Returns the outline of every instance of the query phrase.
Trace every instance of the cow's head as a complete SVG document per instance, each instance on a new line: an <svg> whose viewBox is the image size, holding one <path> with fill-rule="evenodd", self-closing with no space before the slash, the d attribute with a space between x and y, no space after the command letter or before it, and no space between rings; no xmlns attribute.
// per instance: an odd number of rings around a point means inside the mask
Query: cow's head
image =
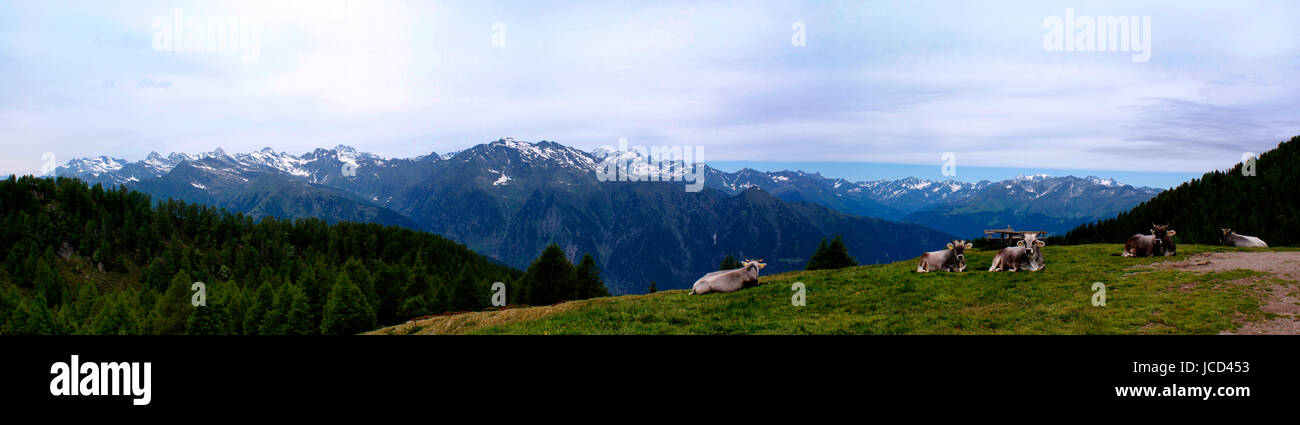
<svg viewBox="0 0 1300 425"><path fill-rule="evenodd" d="M1229 228L1221 228L1222 236L1221 240L1224 245L1228 245L1230 238L1231 233L1232 235L1232 230Z"/></svg>
<svg viewBox="0 0 1300 425"><path fill-rule="evenodd" d="M762 259L756 260L745 259L742 264L742 268L753 268L754 271L757 272L757 270L764 268L766 265Z"/></svg>
<svg viewBox="0 0 1300 425"><path fill-rule="evenodd" d="M1163 252L1165 256L1173 255L1175 248L1172 238L1176 233L1176 231L1169 229L1169 225L1157 225L1153 224L1151 231L1153 237L1153 252Z"/></svg>
<svg viewBox="0 0 1300 425"><path fill-rule="evenodd" d="M1037 249L1045 245L1045 242L1037 239L1037 234L1028 233L1024 235L1024 239L1017 242L1017 246L1025 247L1027 253L1032 257Z"/></svg>
<svg viewBox="0 0 1300 425"><path fill-rule="evenodd" d="M959 266L959 270L964 270L965 268L964 251L972 247L972 244L964 240L955 240L947 245L948 249L952 250L957 262Z"/></svg>
<svg viewBox="0 0 1300 425"><path fill-rule="evenodd" d="M949 250L953 250L953 255L958 257L957 258L958 263L966 264L966 251L973 245L965 240L958 239L948 243Z"/></svg>

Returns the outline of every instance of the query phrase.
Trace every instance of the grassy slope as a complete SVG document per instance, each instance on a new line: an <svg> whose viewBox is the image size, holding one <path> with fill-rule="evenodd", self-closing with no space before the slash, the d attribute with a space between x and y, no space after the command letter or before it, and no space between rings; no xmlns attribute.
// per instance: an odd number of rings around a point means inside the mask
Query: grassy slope
<svg viewBox="0 0 1300 425"><path fill-rule="evenodd" d="M915 260L829 271L795 272L761 277L765 285L731 294L688 296L685 291L669 291L648 295L599 298L547 306L433 318L382 329L374 333L593 334L1037 334L1205 334L1238 328L1233 319L1261 320L1257 287L1225 282L1262 273L1244 270L1206 274L1166 270L1130 269L1134 266L1169 260L1165 258L1123 258L1110 255L1121 251L1117 244L1046 247L1047 269L1038 273L987 273L992 251L968 251L969 270L965 273L914 273ZM807 306L791 306L791 283L804 282L807 289ZM1107 307L1091 306L1093 281L1107 284ZM1232 250L1216 246L1180 245L1178 260L1199 252Z"/></svg>

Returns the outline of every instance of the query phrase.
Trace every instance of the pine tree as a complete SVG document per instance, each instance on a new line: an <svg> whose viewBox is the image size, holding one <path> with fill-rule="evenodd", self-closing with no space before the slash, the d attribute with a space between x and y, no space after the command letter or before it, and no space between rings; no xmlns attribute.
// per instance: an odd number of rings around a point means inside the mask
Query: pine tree
<svg viewBox="0 0 1300 425"><path fill-rule="evenodd" d="M805 269L810 270L835 269L853 266L857 265L856 260L850 256L847 249L840 235L836 235L835 239L828 245L823 238L817 250L810 259Z"/></svg>
<svg viewBox="0 0 1300 425"><path fill-rule="evenodd" d="M9 333L9 324L15 316L17 311L22 305L22 300L13 287L9 287L0 293L0 334Z"/></svg>
<svg viewBox="0 0 1300 425"><path fill-rule="evenodd" d="M185 330L187 335L224 335L229 333L226 325L227 321L221 304L212 300L207 302L207 306L198 306L193 308L187 320Z"/></svg>
<svg viewBox="0 0 1300 425"><path fill-rule="evenodd" d="M335 284L331 290L325 308L322 321L322 333L335 335L344 334L355 334L369 329L374 326L375 318L374 312L362 291L357 285L353 284L347 273L340 273Z"/></svg>
<svg viewBox="0 0 1300 425"><path fill-rule="evenodd" d="M290 284L282 284L275 292L271 306L267 311L260 326L258 334L263 335L282 335L286 334L286 325L287 315L292 301L291 295L286 292Z"/></svg>
<svg viewBox="0 0 1300 425"><path fill-rule="evenodd" d="M825 238L823 237L814 253L810 257L809 261L804 270L816 270L829 268L825 264L827 254L828 246Z"/></svg>
<svg viewBox="0 0 1300 425"><path fill-rule="evenodd" d="M595 263L594 259L590 254L586 254L574 272L574 280L575 294L571 299L583 299L610 296L609 292L601 278L599 269Z"/></svg>
<svg viewBox="0 0 1300 425"><path fill-rule="evenodd" d="M186 270L180 270L169 284L167 290L157 302L154 311L152 331L157 334L168 335L182 333L193 307L191 299L191 286L193 282Z"/></svg>
<svg viewBox="0 0 1300 425"><path fill-rule="evenodd" d="M649 286L647 291L652 294L658 292L658 290L657 285L655 281L652 281Z"/></svg>
<svg viewBox="0 0 1300 425"><path fill-rule="evenodd" d="M71 306L71 310L75 313L74 317L78 323L83 324L88 323L92 317L94 308L100 297L98 289L94 283L88 281L80 284L76 291L75 300Z"/></svg>
<svg viewBox="0 0 1300 425"><path fill-rule="evenodd" d="M317 273L318 266L310 264L304 264L302 272L298 277L297 284L307 297L307 309L313 330L318 331L320 327L321 316L328 294L330 287L328 278Z"/></svg>
<svg viewBox="0 0 1300 425"><path fill-rule="evenodd" d="M558 245L552 244L545 248L542 254L530 265L522 279L522 285L527 295L527 303L535 305L543 305L556 303L565 300L567 295L573 293L573 265L568 260Z"/></svg>
<svg viewBox="0 0 1300 425"><path fill-rule="evenodd" d="M855 266L859 264L850 255L847 248L840 235L836 235L835 239L831 243L828 248L829 265L833 268L839 268Z"/></svg>
<svg viewBox="0 0 1300 425"><path fill-rule="evenodd" d="M242 325L242 329L246 335L259 335L269 311L273 308L275 300L274 292L271 288L271 284L263 282L257 289L253 297L251 304L246 312Z"/></svg>
<svg viewBox="0 0 1300 425"><path fill-rule="evenodd" d="M238 286L234 281L226 281L218 285L218 291L215 295L218 302L222 303L225 322L225 328L228 334L233 335L243 335L243 322L249 309L245 291Z"/></svg>
<svg viewBox="0 0 1300 425"><path fill-rule="evenodd" d="M399 316L407 318L413 318L425 316L432 313L429 300L427 294L422 294L416 296L410 297L404 300L398 311Z"/></svg>
<svg viewBox="0 0 1300 425"><path fill-rule="evenodd" d="M13 322L13 332L16 334L31 335L54 335L56 328L54 318L48 307L44 294L37 293L35 297L31 300L24 302Z"/></svg>
<svg viewBox="0 0 1300 425"><path fill-rule="evenodd" d="M730 270L739 268L743 266L740 262L736 260L733 256L728 254L723 260L720 264L718 270ZM824 239L823 242L824 245Z"/></svg>
<svg viewBox="0 0 1300 425"><path fill-rule="evenodd" d="M49 306L61 304L65 285L63 279L45 257L38 261L36 276L36 290L43 295L49 302Z"/></svg>
<svg viewBox="0 0 1300 425"><path fill-rule="evenodd" d="M317 329L311 319L309 300L308 296L302 289L295 285L286 285L287 289L284 294L289 300L285 303L286 311L284 314L285 320L284 333L292 335L311 335L317 333Z"/></svg>

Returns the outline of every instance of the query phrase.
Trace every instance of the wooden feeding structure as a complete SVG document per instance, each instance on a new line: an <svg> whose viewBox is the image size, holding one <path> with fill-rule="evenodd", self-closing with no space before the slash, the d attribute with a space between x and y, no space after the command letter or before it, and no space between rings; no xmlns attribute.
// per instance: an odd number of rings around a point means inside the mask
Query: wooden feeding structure
<svg viewBox="0 0 1300 425"><path fill-rule="evenodd" d="M1018 241L1024 239L1024 235L1029 234L1035 234L1041 239L1046 237L1049 232L1043 231L1036 231L1014 230L1009 227L1004 229L1000 229L984 230L985 239L994 240L1001 240L1004 246L1012 246Z"/></svg>

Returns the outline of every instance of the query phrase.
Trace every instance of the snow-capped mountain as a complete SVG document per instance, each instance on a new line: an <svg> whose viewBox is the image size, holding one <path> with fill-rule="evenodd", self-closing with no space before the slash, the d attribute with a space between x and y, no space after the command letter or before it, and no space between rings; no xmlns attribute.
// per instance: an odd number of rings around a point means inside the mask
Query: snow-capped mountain
<svg viewBox="0 0 1300 425"><path fill-rule="evenodd" d="M641 292L653 280L662 288L686 288L700 272L713 270L725 254L769 258L769 270L797 270L823 237L843 236L860 262L868 263L897 260L944 241L950 236L924 227L847 214L819 204L835 195L815 196L818 187L801 185L795 174L766 176L767 183L792 182L786 197L802 197L810 203L789 203L755 188L733 192L707 189L697 192L685 192L682 181L645 183L600 180L596 176L610 152L586 152L549 141L530 143L504 138L444 156L433 153L407 159L386 158L342 146L295 155L268 149L231 155L225 153L154 155L135 163L105 160L100 166L64 167L60 174L98 182L119 183L161 198L173 198L223 207L255 216L312 217L394 224L436 232L513 266L525 268L547 244L558 243L574 259L588 252L597 258L613 293ZM635 173L647 168L646 158L630 152L616 152ZM158 177L119 174L134 164ZM710 170L712 177L735 183L742 177Z"/></svg>
<svg viewBox="0 0 1300 425"><path fill-rule="evenodd" d="M1000 182L933 181L916 178L859 182L800 171L761 171L745 169L730 173L704 166L704 191L684 192L682 177L692 171L675 161L667 177L677 181L645 184L598 179L615 158L636 175L648 174L649 152L601 150L584 151L549 141L532 143L503 138L442 156L434 152L412 158L389 158L341 145L296 155L265 148L254 152L229 154L220 149L200 154L152 154L137 163L106 157L77 159L57 169L58 174L100 183L123 184L161 199L170 197L260 215L380 222L436 232L513 266L525 267L547 243L559 243L575 259L583 253L594 253L615 293L636 292L655 279L662 288L684 287L694 272L714 266L726 253L784 259L771 270L794 270L823 236L845 235L854 256L867 263L905 258L925 249L917 242L939 243L950 234L968 237L984 228L1009 226L1059 232L1084 221L1111 216L1153 196L1158 189L1140 188L1097 177L1022 176ZM663 252L677 252L681 259L662 259Z"/></svg>
<svg viewBox="0 0 1300 425"><path fill-rule="evenodd" d="M1159 193L1160 189L1134 186L1092 176L1082 178L1073 176L1054 177L1041 175L1019 176L1004 181L992 183L970 196L917 211L902 217L904 221L923 223L928 226L965 237L982 236L982 230L1009 227L1025 230L1043 230L1053 234L1063 233L1081 224L1114 216L1152 198Z"/></svg>
<svg viewBox="0 0 1300 425"><path fill-rule="evenodd" d="M856 183L857 187L869 193L871 198L906 212L912 212L940 204L960 201L971 197L993 183L986 180L972 183L952 180L935 181L909 177L904 179L894 180L884 180Z"/></svg>

